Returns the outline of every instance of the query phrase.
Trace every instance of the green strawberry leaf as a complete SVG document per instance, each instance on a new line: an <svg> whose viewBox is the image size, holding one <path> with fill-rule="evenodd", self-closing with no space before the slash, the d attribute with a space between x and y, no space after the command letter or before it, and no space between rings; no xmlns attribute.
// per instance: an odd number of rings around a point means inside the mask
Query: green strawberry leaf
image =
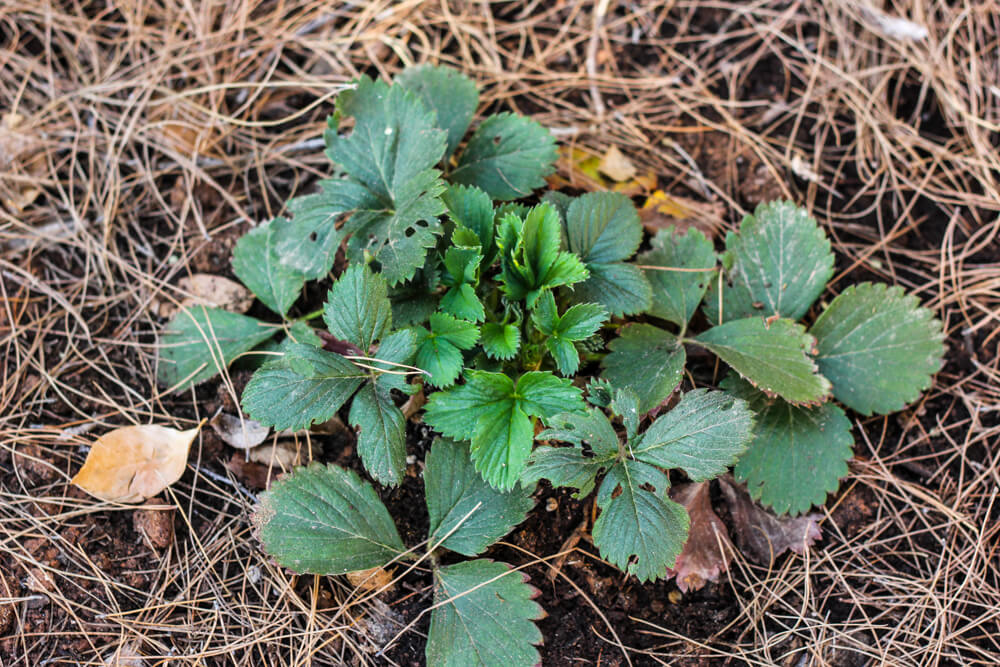
<svg viewBox="0 0 1000 667"><path fill-rule="evenodd" d="M649 283L637 268L621 263L635 253L642 238L642 225L632 201L622 193L606 192L586 193L572 200L565 213L567 239L569 250L578 255L589 271L589 278L573 288L573 297L576 303L594 301L602 304L615 316L634 314L649 309L652 295Z"/></svg>
<svg viewBox="0 0 1000 667"><path fill-rule="evenodd" d="M505 201L526 197L535 189L544 185L544 178L553 172L557 154L554 140L549 131L534 120L509 113L502 113L487 117L477 129L458 158L458 165L449 175L450 182L478 186L494 199Z"/></svg>
<svg viewBox="0 0 1000 667"><path fill-rule="evenodd" d="M671 227L657 233L651 242L653 248L639 256L638 263L646 267L661 267L644 269L644 274L652 288L652 304L647 313L674 323L685 328L700 303L715 274L716 258L712 243L699 230L692 228L682 234Z"/></svg>
<svg viewBox="0 0 1000 667"><path fill-rule="evenodd" d="M494 323L490 322L483 325L481 331L481 343L487 356L493 359L502 360L510 360L517 354L520 342L520 332L516 325Z"/></svg>
<svg viewBox="0 0 1000 667"><path fill-rule="evenodd" d="M411 279L388 290L388 294L391 304L391 311L392 323L398 327L425 323L431 314L437 310L439 305L436 290L439 283L439 274L436 264L436 259L432 254L428 254L427 261L422 269L418 270Z"/></svg>
<svg viewBox="0 0 1000 667"><path fill-rule="evenodd" d="M323 190L324 181L320 181L320 193L296 197L288 200L287 207L293 217L289 223L278 226L275 230L275 249L282 264L301 273L309 280L321 279L330 274L343 234L337 227L338 220L347 211L340 200L326 194Z"/></svg>
<svg viewBox="0 0 1000 667"><path fill-rule="evenodd" d="M361 480L355 472L330 465L313 463L277 480L270 489L262 494L251 520L265 552L282 566L303 574L337 574L383 566L404 552L405 547L387 510L370 484Z"/></svg>
<svg viewBox="0 0 1000 667"><path fill-rule="evenodd" d="M828 238L812 217L805 210L788 201L763 203L741 222L739 233L728 233L726 240L726 252L723 259L727 276L722 288L722 310L720 319L718 292L714 283L705 304L706 314L712 322L729 321L758 315L768 317L775 315L792 320L799 320L823 291L833 272L834 258Z"/></svg>
<svg viewBox="0 0 1000 667"><path fill-rule="evenodd" d="M621 335L608 344L610 352L602 362L603 369L601 377L615 387L631 389L639 397L640 413L646 413L664 401L681 382L686 358L685 349L675 336L652 325L639 323L628 325L621 330Z"/></svg>
<svg viewBox="0 0 1000 667"><path fill-rule="evenodd" d="M426 459L424 480L430 524L429 533L429 544L446 548L467 556L476 556L509 532L524 519L535 503L531 498L532 488L517 487L506 493L498 491L487 484L471 464L469 447L449 439L436 439Z"/></svg>
<svg viewBox="0 0 1000 667"><path fill-rule="evenodd" d="M817 340L817 362L822 373L832 382L834 396L846 405L865 415L890 413L900 410L907 404L917 399L922 391L930 387L933 374L940 370L944 351L942 326L929 309L920 307L916 296L906 296L901 287L888 287L883 284L862 283L845 289L819 317L810 330Z"/></svg>
<svg viewBox="0 0 1000 667"><path fill-rule="evenodd" d="M442 196L449 218L456 224L456 231L463 229L473 233L479 243L471 244L471 236L458 234L470 242L459 245L479 245L482 255L481 260L484 266L490 265L496 256L495 233L495 213L490 195L477 187L457 185L451 185L445 191Z"/></svg>
<svg viewBox="0 0 1000 667"><path fill-rule="evenodd" d="M604 307L598 304L579 304L571 307L560 317L557 312L554 298L550 290L541 295L531 316L536 328L548 337L545 342L547 348L554 358L561 373L567 376L575 374L579 366L579 354L573 343L587 339L595 333L607 319L607 312Z"/></svg>
<svg viewBox="0 0 1000 667"><path fill-rule="evenodd" d="M479 96L475 83L460 72L451 68L425 64L406 68L396 77L395 82L414 93L423 103L426 108L436 112L436 126L447 132L447 143L444 157L445 161L454 152L469 126L478 104Z"/></svg>
<svg viewBox="0 0 1000 667"><path fill-rule="evenodd" d="M358 429L357 451L367 471L380 483L391 486L401 484L406 467L405 436L406 418L394 402L388 389L376 383L367 382L363 385L354 398L348 416L349 423Z"/></svg>
<svg viewBox="0 0 1000 667"><path fill-rule="evenodd" d="M581 448L585 446L590 448L596 460L604 460L613 459L619 452L619 438L606 416L599 410L590 408L581 413L562 412L545 420L548 428L538 435L538 440L553 440L570 443Z"/></svg>
<svg viewBox="0 0 1000 667"><path fill-rule="evenodd" d="M578 489L572 496L580 500L590 494L595 485L597 476L606 468L611 464L605 459L587 458L581 447L558 447L542 446L534 449L529 457L527 466L521 476L521 484L531 489L541 479L548 479L553 487L565 487Z"/></svg>
<svg viewBox="0 0 1000 667"><path fill-rule="evenodd" d="M392 314L386 281L381 275L372 273L366 265L353 265L347 269L330 289L324 309L323 318L332 334L338 339L350 342L366 352L389 331L392 325Z"/></svg>
<svg viewBox="0 0 1000 667"><path fill-rule="evenodd" d="M160 382L176 390L186 389L213 377L227 367L239 356L276 334L279 329L253 318L216 308L195 307L180 310L165 327L159 342L158 378Z"/></svg>
<svg viewBox="0 0 1000 667"><path fill-rule="evenodd" d="M493 487L510 490L519 478L532 447L534 431L529 416L547 417L558 412L582 408L581 392L569 382L546 372L531 372L523 374L516 383L504 374L473 370L467 372L465 384L432 394L426 406L425 421L444 436L471 441L471 453L476 468Z"/></svg>
<svg viewBox="0 0 1000 667"><path fill-rule="evenodd" d="M354 89L341 92L336 101L336 118L353 117L356 125L348 136L341 136L333 126L324 133L328 155L345 173L344 177L323 182L324 195L352 213L342 230L349 235L348 256L354 262L364 262L364 254L371 254L380 264L386 280L392 286L409 279L424 265L427 249L435 245L435 239L441 230L438 218L445 211L440 196L445 187L435 166L444 155L447 137L445 132L435 127L435 113L426 108L417 97L402 86L394 86L362 76Z"/></svg>
<svg viewBox="0 0 1000 667"><path fill-rule="evenodd" d="M734 470L736 478L745 482L752 497L780 513L800 514L826 501L827 494L836 492L840 479L848 475L847 462L851 459L854 440L851 431L851 423L842 409L831 403L810 407L794 406L778 398L770 398L743 380L731 375L721 383L727 391L748 402L756 417L755 434L748 449L740 458Z"/></svg>
<svg viewBox="0 0 1000 667"><path fill-rule="evenodd" d="M255 372L244 391L242 401L244 411L256 421L279 430L308 428L312 423L329 421L353 394L368 376L365 370L338 355L310 345L293 343L289 344L284 355L265 364Z"/></svg>
<svg viewBox="0 0 1000 667"><path fill-rule="evenodd" d="M668 481L665 473L647 464L627 459L610 469L599 487L596 501L602 512L593 525L592 535L602 557L643 582L666 577L668 568L674 565L687 539L689 524L689 517L685 508L667 497Z"/></svg>
<svg viewBox="0 0 1000 667"><path fill-rule="evenodd" d="M789 320L779 319L769 322L760 317L728 321L709 330L690 340L714 353L755 386L770 395L777 395L794 404L821 403L829 394L831 387L829 380L817 373L817 367L810 355L814 348L815 339L805 332L804 327Z"/></svg>
<svg viewBox="0 0 1000 667"><path fill-rule="evenodd" d="M431 374L426 381L433 386L444 388L453 385L462 370L464 361L462 351L471 349L480 337L478 327L472 322L458 319L446 313L435 313L430 316L430 331L422 327L416 328L417 342L416 365Z"/></svg>
<svg viewBox="0 0 1000 667"><path fill-rule="evenodd" d="M699 389L685 393L676 407L655 420L630 448L635 459L666 469L683 469L692 481L698 482L710 480L724 473L746 449L753 435L753 414L745 402L722 392Z"/></svg>
<svg viewBox="0 0 1000 667"><path fill-rule="evenodd" d="M456 317L477 322L482 321L485 316L485 311L482 303L477 296L472 286L466 282L448 290L442 298L440 305L441 310Z"/></svg>
<svg viewBox="0 0 1000 667"><path fill-rule="evenodd" d="M610 402L609 407L614 414L619 416L626 431L626 442L630 443L635 440L637 435L640 416L640 405L638 396L630 389L615 389L613 398Z"/></svg>
<svg viewBox="0 0 1000 667"><path fill-rule="evenodd" d="M524 575L504 564L484 559L478 559L434 569L434 602L426 648L426 663L435 667L534 667L540 663L540 657L534 645L542 643L542 635L532 621L544 617L543 609L533 599L538 592L526 583Z"/></svg>
<svg viewBox="0 0 1000 667"><path fill-rule="evenodd" d="M271 310L284 317L288 310L297 299L305 283L305 276L300 271L283 264L276 247L277 236L276 229L291 224L286 218L275 218L251 230L239 239L234 249L231 265L236 276Z"/></svg>

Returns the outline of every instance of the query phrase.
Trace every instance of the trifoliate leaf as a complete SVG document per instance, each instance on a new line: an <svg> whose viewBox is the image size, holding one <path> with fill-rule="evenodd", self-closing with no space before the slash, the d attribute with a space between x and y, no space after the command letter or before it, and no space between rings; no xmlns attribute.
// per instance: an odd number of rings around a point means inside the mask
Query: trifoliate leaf
<svg viewBox="0 0 1000 667"><path fill-rule="evenodd" d="M539 331L547 336L545 344L563 375L574 375L579 366L579 354L573 343L587 339L595 333L607 318L607 312L604 307L598 304L579 304L571 307L561 317L557 313L554 297L548 290L542 294L532 312L532 320Z"/></svg>
<svg viewBox="0 0 1000 667"><path fill-rule="evenodd" d="M443 159L450 157L464 136L477 107L479 96L475 83L459 71L451 68L425 64L406 68L396 78L394 82L415 93L425 107L436 112L436 126L447 132L447 145Z"/></svg>
<svg viewBox="0 0 1000 667"><path fill-rule="evenodd" d="M643 582L667 576L667 569L675 564L687 538L690 520L684 507L667 497L668 481L663 472L647 464L626 459L612 468L601 483L596 501L602 512L593 525L592 535L602 557Z"/></svg>
<svg viewBox="0 0 1000 667"><path fill-rule="evenodd" d="M380 483L391 486L399 484L402 480L406 465L405 438L406 418L393 401L389 389L377 383L364 383L354 398L348 416L350 424L358 429L357 451L367 471Z"/></svg>
<svg viewBox="0 0 1000 667"><path fill-rule="evenodd" d="M277 480L268 491L262 494L253 516L253 523L264 550L281 565L299 573L337 574L383 566L406 550L387 510L370 484L361 480L355 472L330 465L313 463Z"/></svg>
<svg viewBox="0 0 1000 667"><path fill-rule="evenodd" d="M769 398L745 381L730 375L721 384L727 391L747 401L757 417L755 431L749 448L740 458L734 470L737 479L746 482L751 496L778 512L797 514L807 511L811 506L823 504L828 494L837 491L840 479L848 474L847 462L852 456L853 439L850 422L842 409L829 402L812 408L795 406L777 398Z"/></svg>
<svg viewBox="0 0 1000 667"><path fill-rule="evenodd" d="M445 186L435 167L445 152L447 134L435 127L435 116L414 95L401 86L391 86L362 75L355 89L341 92L336 103L338 117L354 117L355 125L349 136L340 136L334 127L325 132L327 154L347 175L323 182L324 195L331 198L353 213L343 226L343 231L351 236L347 245L349 260L363 262L365 253L370 253L380 264L386 280L392 286L409 279L424 263L427 249L433 246L441 228L438 218L445 210L440 198Z"/></svg>
<svg viewBox="0 0 1000 667"><path fill-rule="evenodd" d="M500 279L505 293L514 301L525 300L529 308L533 307L541 291L562 285L569 285L587 279L588 272L577 256L572 253L561 251L561 229L558 214L551 204L540 204L530 210L523 221L514 214L509 214L502 219L498 230L497 241L501 254L501 270Z"/></svg>
<svg viewBox="0 0 1000 667"><path fill-rule="evenodd" d="M391 328L392 322L391 306L387 296L388 288L382 275L372 273L366 265L353 265L344 272L329 291L323 317L331 333L337 338L352 343L365 352Z"/></svg>
<svg viewBox="0 0 1000 667"><path fill-rule="evenodd" d="M767 321L759 316L729 321L710 329L690 340L714 353L755 386L771 395L778 395L790 402L800 404L820 402L828 396L831 387L829 380L818 374L816 365L809 355L814 347L815 341L802 326L786 319Z"/></svg>
<svg viewBox="0 0 1000 667"><path fill-rule="evenodd" d="M588 409L584 412L573 413L567 412L557 414L545 420L548 428L537 436L539 440L553 440L570 443L579 447L588 447L595 458L603 460L615 457L619 451L619 439L612 425L601 411L596 409Z"/></svg>
<svg viewBox="0 0 1000 667"><path fill-rule="evenodd" d="M655 420L630 448L632 455L637 459L665 469L683 469L692 481L698 482L712 479L724 473L746 449L753 435L753 414L745 402L723 392L698 389L686 393L675 407Z"/></svg>
<svg viewBox="0 0 1000 667"><path fill-rule="evenodd" d="M481 343L487 356L493 359L504 360L512 359L518 352L520 340L520 331L514 324L485 323L480 331L482 336Z"/></svg>
<svg viewBox="0 0 1000 667"><path fill-rule="evenodd" d="M442 196L449 218L457 225L456 229L465 229L471 231L476 237L481 250L483 265L489 265L496 256L495 233L495 214L492 201L489 195L477 187L457 185L451 185L445 191Z"/></svg>
<svg viewBox="0 0 1000 667"><path fill-rule="evenodd" d="M253 318L215 308L196 307L183 309L165 327L160 337L158 375L161 383L179 390L188 388L214 376L229 365L235 358L271 337L280 330Z"/></svg>
<svg viewBox="0 0 1000 667"><path fill-rule="evenodd" d="M262 424L281 430L287 429L298 430L309 427L314 422L324 422L335 416L340 407L352 396L367 376L365 371L341 356L313 346L293 343L288 345L283 356L265 364L255 372L245 389L242 398L243 409L251 417Z"/></svg>
<svg viewBox="0 0 1000 667"><path fill-rule="evenodd" d="M269 308L281 316L285 316L288 310L298 297L304 285L305 279L303 273L282 263L281 258L276 248L277 235L274 231L280 227L290 225L289 220L282 218L275 218L251 230L239 239L233 251L232 268L237 277Z"/></svg>
<svg viewBox="0 0 1000 667"><path fill-rule="evenodd" d="M484 320L485 310L471 284L464 283L455 287L450 288L441 299L440 307L442 311L449 313L459 318L476 322Z"/></svg>
<svg viewBox="0 0 1000 667"><path fill-rule="evenodd" d="M615 387L632 389L639 398L641 413L647 412L663 402L680 383L686 359L685 349L675 336L652 325L639 323L622 328L620 337L611 341L608 346L610 352L602 362L603 370L601 376Z"/></svg>
<svg viewBox="0 0 1000 667"><path fill-rule="evenodd" d="M861 414L885 414L899 410L919 397L920 393L931 385L932 377L941 367L944 350L942 326L929 309L920 307L917 297L906 296L901 287L888 287L883 284L862 283L848 288L836 298L820 316L809 331L817 340L817 362L822 373L832 381L834 397Z"/></svg>
<svg viewBox="0 0 1000 667"><path fill-rule="evenodd" d="M424 479L429 520L429 544L443 547L467 556L477 556L519 524L534 505L531 488L517 487L506 493L498 491L487 484L472 465L468 446L443 437L435 441L426 459Z"/></svg>
<svg viewBox="0 0 1000 667"><path fill-rule="evenodd" d="M553 137L548 130L532 119L508 113L501 113L486 118L474 133L458 159L458 165L449 175L450 182L477 186L496 199L505 201L526 197L535 189L544 185L544 178L553 172L557 154Z"/></svg>
<svg viewBox="0 0 1000 667"><path fill-rule="evenodd" d="M521 484L531 488L541 479L548 479L553 487L565 487L578 489L572 496L578 499L588 496L594 487L597 475L604 469L610 466L610 462L604 459L586 458L581 447L556 447L542 446L534 449L529 458L527 466L521 476Z"/></svg>
<svg viewBox="0 0 1000 667"><path fill-rule="evenodd" d="M683 235L672 227L659 231L652 240L652 249L640 255L637 263L647 267L660 267L644 269L644 274L652 287L652 304L647 313L685 327L700 303L712 279L716 265L716 256L711 242L698 229L690 228ZM701 271L691 269L707 269Z"/></svg>
<svg viewBox="0 0 1000 667"><path fill-rule="evenodd" d="M737 233L727 234L724 260L727 278L722 287L722 322L759 315L767 317L775 315L792 320L801 318L824 289L833 272L834 257L830 249L830 242L815 220L803 209L787 201L760 204L753 214L744 218ZM720 323L718 299L713 286L705 305L706 313L711 321Z"/></svg>
<svg viewBox="0 0 1000 667"><path fill-rule="evenodd" d="M504 374L481 371L467 371L465 384L434 393L426 405L425 421L442 434L454 438L471 441L471 452L476 468L492 486L502 489L511 489L519 478L532 447L534 433L529 416L547 417L559 412L583 408L580 391L569 382L546 372L531 372L523 374L516 383Z"/></svg>
<svg viewBox="0 0 1000 667"><path fill-rule="evenodd" d="M512 570L505 564L478 558L434 570L434 603L426 649L426 663L438 667L533 667L540 664L540 657L534 645L542 642L542 635L532 621L541 618L544 614L540 606L532 600L538 592L525 582L525 574Z"/></svg>
<svg viewBox="0 0 1000 667"><path fill-rule="evenodd" d="M565 212L568 249L578 255L589 271L589 278L573 288L572 296L575 302L595 301L602 304L615 316L638 313L649 308L651 296L650 285L637 268L621 263L634 254L642 238L642 226L636 210L630 199L623 194L611 192L595 192L582 195L571 202Z"/></svg>
<svg viewBox="0 0 1000 667"><path fill-rule="evenodd" d="M121 427L110 431L94 441L83 466L71 481L92 495L108 502L136 503L153 497L181 478L186 468L190 446L199 433L199 428L182 431L172 428L152 424Z"/></svg>
<svg viewBox="0 0 1000 667"><path fill-rule="evenodd" d="M453 385L463 367L463 359L462 350L471 349L479 338L479 331L474 323L456 318L444 313L433 313L430 318L430 330L420 327L416 328L417 342L416 365L431 374L426 381L432 385L443 388Z"/></svg>

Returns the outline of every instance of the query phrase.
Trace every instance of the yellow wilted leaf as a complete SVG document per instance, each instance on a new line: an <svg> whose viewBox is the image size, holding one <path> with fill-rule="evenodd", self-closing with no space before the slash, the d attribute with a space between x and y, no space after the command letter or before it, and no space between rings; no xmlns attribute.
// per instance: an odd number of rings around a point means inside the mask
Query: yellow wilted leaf
<svg viewBox="0 0 1000 667"><path fill-rule="evenodd" d="M156 425L120 427L102 436L94 443L83 466L71 482L102 500L137 503L156 495L179 479L184 471L190 447L200 428L183 431Z"/></svg>
<svg viewBox="0 0 1000 667"><path fill-rule="evenodd" d="M570 187L590 191L607 189L607 182L599 172L600 158L580 148L565 146L560 148L556 172L546 179L551 189L559 189Z"/></svg>
<svg viewBox="0 0 1000 667"><path fill-rule="evenodd" d="M637 169L633 164L630 159L619 150L617 146L612 145L607 151L601 159L598 168L600 172L617 182L627 181L633 178L637 173Z"/></svg>
<svg viewBox="0 0 1000 667"><path fill-rule="evenodd" d="M366 570L347 572L346 576L351 585L363 591L387 590L392 590L393 572L380 567L376 567Z"/></svg>

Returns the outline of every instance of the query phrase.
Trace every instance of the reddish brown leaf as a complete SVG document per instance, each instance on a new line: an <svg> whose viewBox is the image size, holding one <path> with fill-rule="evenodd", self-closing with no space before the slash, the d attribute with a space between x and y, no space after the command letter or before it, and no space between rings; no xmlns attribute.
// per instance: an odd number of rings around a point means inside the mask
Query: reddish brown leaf
<svg viewBox="0 0 1000 667"><path fill-rule="evenodd" d="M733 535L742 553L762 564L767 564L787 550L800 554L822 537L819 525L822 515L815 513L796 517L778 516L763 508L752 500L743 485L738 485L727 475L719 480L727 504L731 514Z"/></svg>
<svg viewBox="0 0 1000 667"><path fill-rule="evenodd" d="M708 482L680 484L672 489L670 495L672 499L685 506L690 517L689 537L681 553L678 557L673 571L678 588L683 592L700 589L706 582L718 580L719 575L726 571L731 560L734 548L724 525L711 506Z"/></svg>

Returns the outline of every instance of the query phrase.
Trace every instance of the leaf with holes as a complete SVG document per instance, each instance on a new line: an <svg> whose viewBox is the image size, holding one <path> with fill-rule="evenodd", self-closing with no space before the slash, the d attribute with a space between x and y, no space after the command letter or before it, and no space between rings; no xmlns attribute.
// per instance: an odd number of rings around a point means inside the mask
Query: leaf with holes
<svg viewBox="0 0 1000 667"><path fill-rule="evenodd" d="M639 323L629 325L623 328L619 337L611 341L608 346L610 353L603 360L601 377L615 387L631 389L638 396L642 413L648 412L668 398L681 381L686 359L685 349L674 335L653 325Z"/></svg>
<svg viewBox="0 0 1000 667"><path fill-rule="evenodd" d="M447 135L446 149L443 156L445 160L454 152L469 126L478 104L479 95L475 83L459 71L449 68L425 64L406 68L395 79L396 83L413 92L427 108L436 112L436 126L446 131Z"/></svg>

